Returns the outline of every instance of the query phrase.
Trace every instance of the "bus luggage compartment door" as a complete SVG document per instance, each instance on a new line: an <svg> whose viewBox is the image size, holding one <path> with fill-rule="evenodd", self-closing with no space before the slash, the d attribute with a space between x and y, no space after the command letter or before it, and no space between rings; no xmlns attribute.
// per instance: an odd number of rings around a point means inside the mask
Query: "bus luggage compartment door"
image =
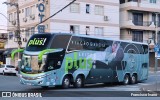
<svg viewBox="0 0 160 100"><path fill-rule="evenodd" d="M106 63L102 62L97 60L97 61L94 62L93 65L92 69L90 71L88 76L87 77L87 83L97 83L100 82L98 83L105 82L103 83L108 82L112 82L113 73L111 68L110 70L109 68L108 68Z"/></svg>

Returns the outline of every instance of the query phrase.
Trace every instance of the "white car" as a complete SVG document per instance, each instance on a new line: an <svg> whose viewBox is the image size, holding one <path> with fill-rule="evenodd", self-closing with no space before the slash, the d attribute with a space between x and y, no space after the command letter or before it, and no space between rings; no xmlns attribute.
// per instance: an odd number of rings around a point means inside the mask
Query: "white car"
<svg viewBox="0 0 160 100"><path fill-rule="evenodd" d="M2 75L9 74L16 74L17 72L15 67L11 65L4 65L6 64L0 66L0 73L4 74Z"/></svg>

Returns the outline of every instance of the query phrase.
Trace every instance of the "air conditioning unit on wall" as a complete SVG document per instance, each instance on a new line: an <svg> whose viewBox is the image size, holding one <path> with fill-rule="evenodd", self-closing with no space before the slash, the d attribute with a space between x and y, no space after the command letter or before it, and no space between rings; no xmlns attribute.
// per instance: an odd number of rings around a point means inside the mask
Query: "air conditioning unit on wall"
<svg viewBox="0 0 160 100"><path fill-rule="evenodd" d="M27 22L27 18L26 17L22 19L24 20L22 21Z"/></svg>
<svg viewBox="0 0 160 100"><path fill-rule="evenodd" d="M109 20L108 16L104 16L104 21L109 21Z"/></svg>
<svg viewBox="0 0 160 100"><path fill-rule="evenodd" d="M35 15L30 15L30 19L33 20L35 19Z"/></svg>
<svg viewBox="0 0 160 100"><path fill-rule="evenodd" d="M12 25L16 25L16 20L14 20L13 22L12 20Z"/></svg>

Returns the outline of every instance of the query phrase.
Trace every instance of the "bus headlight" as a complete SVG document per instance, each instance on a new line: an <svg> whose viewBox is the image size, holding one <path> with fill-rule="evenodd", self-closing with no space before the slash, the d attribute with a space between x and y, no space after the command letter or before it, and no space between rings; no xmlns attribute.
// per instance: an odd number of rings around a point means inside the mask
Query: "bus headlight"
<svg viewBox="0 0 160 100"><path fill-rule="evenodd" d="M44 75L36 77L36 79L41 79L46 77L50 75L51 74L48 74Z"/></svg>
<svg viewBox="0 0 160 100"><path fill-rule="evenodd" d="M36 77L36 79L41 79L47 76L45 75L41 76Z"/></svg>

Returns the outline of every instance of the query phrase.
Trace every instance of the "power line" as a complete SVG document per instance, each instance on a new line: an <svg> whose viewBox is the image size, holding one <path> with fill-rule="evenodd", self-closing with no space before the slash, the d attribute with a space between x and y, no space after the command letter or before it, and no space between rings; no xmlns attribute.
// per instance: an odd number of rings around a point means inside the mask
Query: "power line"
<svg viewBox="0 0 160 100"><path fill-rule="evenodd" d="M75 2L77 0L74 0L61 9L54 14L44 20L35 26L35 27L45 22L56 15L61 12L66 8Z"/></svg>

